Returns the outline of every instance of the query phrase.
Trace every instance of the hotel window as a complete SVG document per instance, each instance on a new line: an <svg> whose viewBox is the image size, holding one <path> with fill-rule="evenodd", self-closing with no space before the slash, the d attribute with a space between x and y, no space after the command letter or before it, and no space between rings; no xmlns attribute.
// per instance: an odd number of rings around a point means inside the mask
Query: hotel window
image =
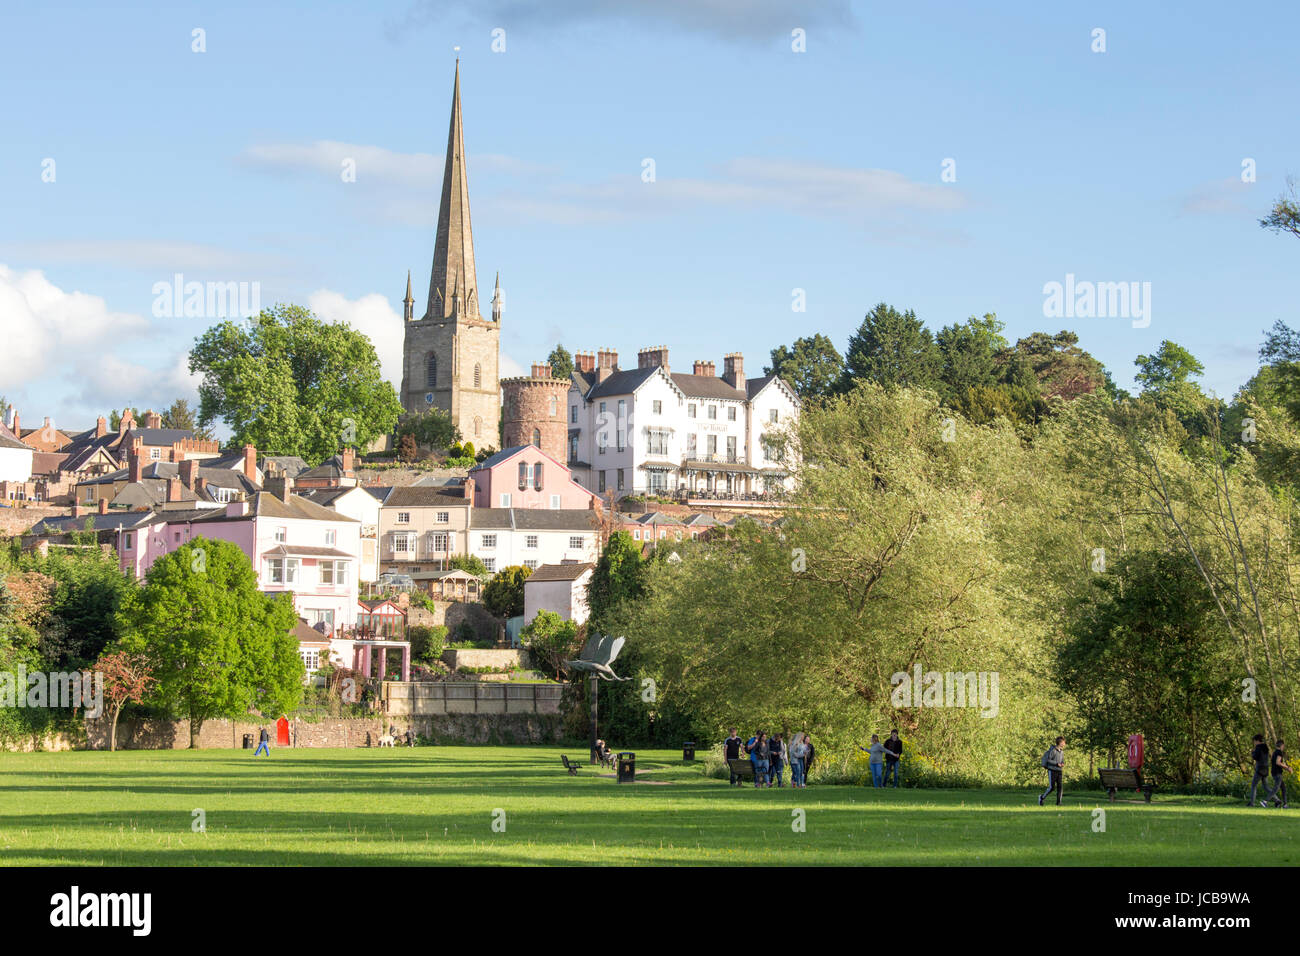
<svg viewBox="0 0 1300 956"><path fill-rule="evenodd" d="M444 524L449 523L449 512L444 511L440 512L436 512L436 523Z"/></svg>
<svg viewBox="0 0 1300 956"><path fill-rule="evenodd" d="M717 435L709 435L707 438L707 452L711 459L717 452Z"/></svg>
<svg viewBox="0 0 1300 956"><path fill-rule="evenodd" d="M496 569L496 558L483 558L483 563L486 571L490 573L495 573Z"/></svg>
<svg viewBox="0 0 1300 956"><path fill-rule="evenodd" d="M737 440L736 436L727 436L727 451L728 461L734 462L737 457Z"/></svg>
<svg viewBox="0 0 1300 956"><path fill-rule="evenodd" d="M686 435L686 456L689 460L695 458L697 451L697 435L693 434Z"/></svg>
<svg viewBox="0 0 1300 956"><path fill-rule="evenodd" d="M500 502L499 507L505 509L509 509L511 506L512 495L508 493L502 493L500 496Z"/></svg>
<svg viewBox="0 0 1300 956"><path fill-rule="evenodd" d="M574 436L570 438L569 457L569 462L577 462L578 458L578 436Z"/></svg>
<svg viewBox="0 0 1300 956"><path fill-rule="evenodd" d="M653 414L657 415L662 414L662 400L654 400L652 403L652 408Z"/></svg>
<svg viewBox="0 0 1300 956"><path fill-rule="evenodd" d="M527 535L525 539L525 547L528 549L537 549L539 545L539 537L536 535Z"/></svg>
<svg viewBox="0 0 1300 956"><path fill-rule="evenodd" d="M730 421L735 421L737 417L737 409L733 406L729 406L727 409L727 419Z"/></svg>
<svg viewBox="0 0 1300 956"><path fill-rule="evenodd" d="M664 430L656 428L647 429L647 455L658 455L662 456L667 454L667 434Z"/></svg>
<svg viewBox="0 0 1300 956"><path fill-rule="evenodd" d="M616 425L617 431L616 438L617 450L622 453L626 447L626 400L619 400L618 405L618 416Z"/></svg>
<svg viewBox="0 0 1300 956"><path fill-rule="evenodd" d="M569 547L572 549L582 549L584 546L584 537L580 535L570 536L569 541Z"/></svg>
<svg viewBox="0 0 1300 956"><path fill-rule="evenodd" d="M336 544L337 536L336 530L326 530L325 537L325 542L327 546L333 546Z"/></svg>
<svg viewBox="0 0 1300 956"><path fill-rule="evenodd" d="M410 512L398 512L397 517L397 523L402 524L406 524L410 523Z"/></svg>
<svg viewBox="0 0 1300 956"><path fill-rule="evenodd" d="M696 404L692 403L688 405L688 417L693 419L696 418Z"/></svg>
<svg viewBox="0 0 1300 956"><path fill-rule="evenodd" d="M606 490L606 472L602 470L598 474L598 491L603 494Z"/></svg>
<svg viewBox="0 0 1300 956"><path fill-rule="evenodd" d="M716 420L717 416L717 405L709 405L707 412L707 417L711 420Z"/></svg>
<svg viewBox="0 0 1300 956"><path fill-rule="evenodd" d="M481 547L484 549L495 549L497 545L497 535L493 534L483 534L481 540Z"/></svg>
<svg viewBox="0 0 1300 956"><path fill-rule="evenodd" d="M287 539L287 527L276 527L274 538L277 543L285 543Z"/></svg>
<svg viewBox="0 0 1300 956"><path fill-rule="evenodd" d="M578 419L578 407L575 405L571 406L570 413L570 424L576 424Z"/></svg>
<svg viewBox="0 0 1300 956"><path fill-rule="evenodd" d="M538 566L538 561L534 560L525 560L523 563L525 568L531 570L535 570Z"/></svg>
<svg viewBox="0 0 1300 956"><path fill-rule="evenodd" d="M616 488L620 491L624 490L624 469L617 469L617 483Z"/></svg>
<svg viewBox="0 0 1300 956"><path fill-rule="evenodd" d="M561 506L561 495L550 495L550 508L553 510L559 510Z"/></svg>

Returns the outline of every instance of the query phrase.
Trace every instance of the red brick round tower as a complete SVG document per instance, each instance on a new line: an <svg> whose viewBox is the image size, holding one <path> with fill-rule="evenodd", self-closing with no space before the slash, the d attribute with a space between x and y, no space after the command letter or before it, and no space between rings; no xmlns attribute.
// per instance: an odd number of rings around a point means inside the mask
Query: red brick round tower
<svg viewBox="0 0 1300 956"><path fill-rule="evenodd" d="M571 384L569 380L552 378L549 364L533 364L531 376L501 379L504 406L503 415L503 449L532 443L559 462L566 462L568 429L566 415L567 397Z"/></svg>

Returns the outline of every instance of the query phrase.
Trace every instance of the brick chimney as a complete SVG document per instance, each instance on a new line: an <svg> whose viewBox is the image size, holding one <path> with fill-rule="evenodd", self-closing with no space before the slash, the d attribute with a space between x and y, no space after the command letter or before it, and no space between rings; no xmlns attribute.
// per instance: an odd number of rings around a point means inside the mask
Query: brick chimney
<svg viewBox="0 0 1300 956"><path fill-rule="evenodd" d="M99 416L96 421L95 437L104 437L107 433L107 419L103 416Z"/></svg>
<svg viewBox="0 0 1300 956"><path fill-rule="evenodd" d="M476 484L475 480L472 476L468 476L465 481L463 488L463 495L466 501L473 507L473 503L476 490Z"/></svg>
<svg viewBox="0 0 1300 956"><path fill-rule="evenodd" d="M282 475L272 477L268 477L264 483L263 490L288 504L291 493L291 486L290 479Z"/></svg>
<svg viewBox="0 0 1300 956"><path fill-rule="evenodd" d="M546 363L532 363L531 376L534 378L552 378L552 373L551 366Z"/></svg>
<svg viewBox="0 0 1300 956"><path fill-rule="evenodd" d="M257 459L257 454L255 446L251 444L245 444L243 447L243 471L246 478L251 482L256 484L258 480L256 467Z"/></svg>
<svg viewBox="0 0 1300 956"><path fill-rule="evenodd" d="M128 407L122 412L119 424L118 435L122 436L135 425L134 416Z"/></svg>
<svg viewBox="0 0 1300 956"><path fill-rule="evenodd" d="M108 507L109 503L107 497L100 497L98 501L98 512L100 515L104 515L108 513Z"/></svg>
<svg viewBox="0 0 1300 956"><path fill-rule="evenodd" d="M696 360L694 363L693 374L697 376L703 376L716 377L716 366L712 361Z"/></svg>
<svg viewBox="0 0 1300 956"><path fill-rule="evenodd" d="M155 429L161 428L161 416L150 409L144 413L144 428Z"/></svg>
<svg viewBox="0 0 1300 956"><path fill-rule="evenodd" d="M666 345L641 349L638 353L638 369L661 367L667 372L669 371L668 350Z"/></svg>
<svg viewBox="0 0 1300 956"><path fill-rule="evenodd" d="M11 407L11 422L10 427L15 438L21 438L21 427L19 414L16 409Z"/></svg>
<svg viewBox="0 0 1300 956"><path fill-rule="evenodd" d="M195 480L194 490L199 497L206 497L206 491L207 479L199 475Z"/></svg>
<svg viewBox="0 0 1300 956"><path fill-rule="evenodd" d="M617 366L617 352L610 349L600 349L597 353L597 376L598 382L603 382L614 372Z"/></svg>
<svg viewBox="0 0 1300 956"><path fill-rule="evenodd" d="M576 352L575 357L576 367L579 371L588 374L595 372L595 357L593 353L589 352Z"/></svg>
<svg viewBox="0 0 1300 956"><path fill-rule="evenodd" d="M174 477L168 479L167 490L167 502L178 502L182 500L181 490L182 484L180 479Z"/></svg>
<svg viewBox="0 0 1300 956"><path fill-rule="evenodd" d="M142 470L142 464L141 457L137 451L132 451L129 456L128 462L129 474L129 481L132 483L137 483L141 480Z"/></svg>
<svg viewBox="0 0 1300 956"><path fill-rule="evenodd" d="M353 475L355 460L354 462L355 454L353 449L349 447L345 447L340 455L341 459L342 469L345 475Z"/></svg>
<svg viewBox="0 0 1300 956"><path fill-rule="evenodd" d="M192 490L197 490L196 485L199 463L198 459L188 459L180 462L179 473L180 479L184 486Z"/></svg>
<svg viewBox="0 0 1300 956"><path fill-rule="evenodd" d="M743 366L743 357L741 353L736 352L724 355L724 367L723 380L734 388L745 389L745 382Z"/></svg>

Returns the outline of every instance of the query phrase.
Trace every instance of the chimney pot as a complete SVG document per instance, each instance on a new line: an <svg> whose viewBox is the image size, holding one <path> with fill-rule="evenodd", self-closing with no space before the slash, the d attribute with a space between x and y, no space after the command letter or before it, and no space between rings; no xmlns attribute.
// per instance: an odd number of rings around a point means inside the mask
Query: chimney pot
<svg viewBox="0 0 1300 956"><path fill-rule="evenodd" d="M167 502L178 502L182 500L181 489L182 485L180 479L172 477L168 479L167 492Z"/></svg>
<svg viewBox="0 0 1300 956"><path fill-rule="evenodd" d="M101 515L107 514L108 510L108 499L105 497L100 497L98 501L98 513Z"/></svg>
<svg viewBox="0 0 1300 956"><path fill-rule="evenodd" d="M129 479L130 483L137 483L141 480L142 472L142 464L140 456L137 451L132 451L129 456Z"/></svg>
<svg viewBox="0 0 1300 956"><path fill-rule="evenodd" d="M196 459L185 459L180 462L179 474L181 482L192 491L196 490L196 479L198 471L199 461Z"/></svg>
<svg viewBox="0 0 1300 956"><path fill-rule="evenodd" d="M256 484L258 480L257 475L257 453L254 445L246 443L243 447L243 471L245 476L251 483Z"/></svg>

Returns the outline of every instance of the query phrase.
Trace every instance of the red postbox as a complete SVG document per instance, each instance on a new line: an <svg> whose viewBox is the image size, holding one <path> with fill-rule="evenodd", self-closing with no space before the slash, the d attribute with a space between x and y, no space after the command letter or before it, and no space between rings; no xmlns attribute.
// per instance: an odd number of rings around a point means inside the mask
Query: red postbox
<svg viewBox="0 0 1300 956"><path fill-rule="evenodd" d="M1140 771L1143 765L1144 753L1144 739L1142 733L1134 733L1128 739L1127 744L1128 764L1129 768L1136 771Z"/></svg>

